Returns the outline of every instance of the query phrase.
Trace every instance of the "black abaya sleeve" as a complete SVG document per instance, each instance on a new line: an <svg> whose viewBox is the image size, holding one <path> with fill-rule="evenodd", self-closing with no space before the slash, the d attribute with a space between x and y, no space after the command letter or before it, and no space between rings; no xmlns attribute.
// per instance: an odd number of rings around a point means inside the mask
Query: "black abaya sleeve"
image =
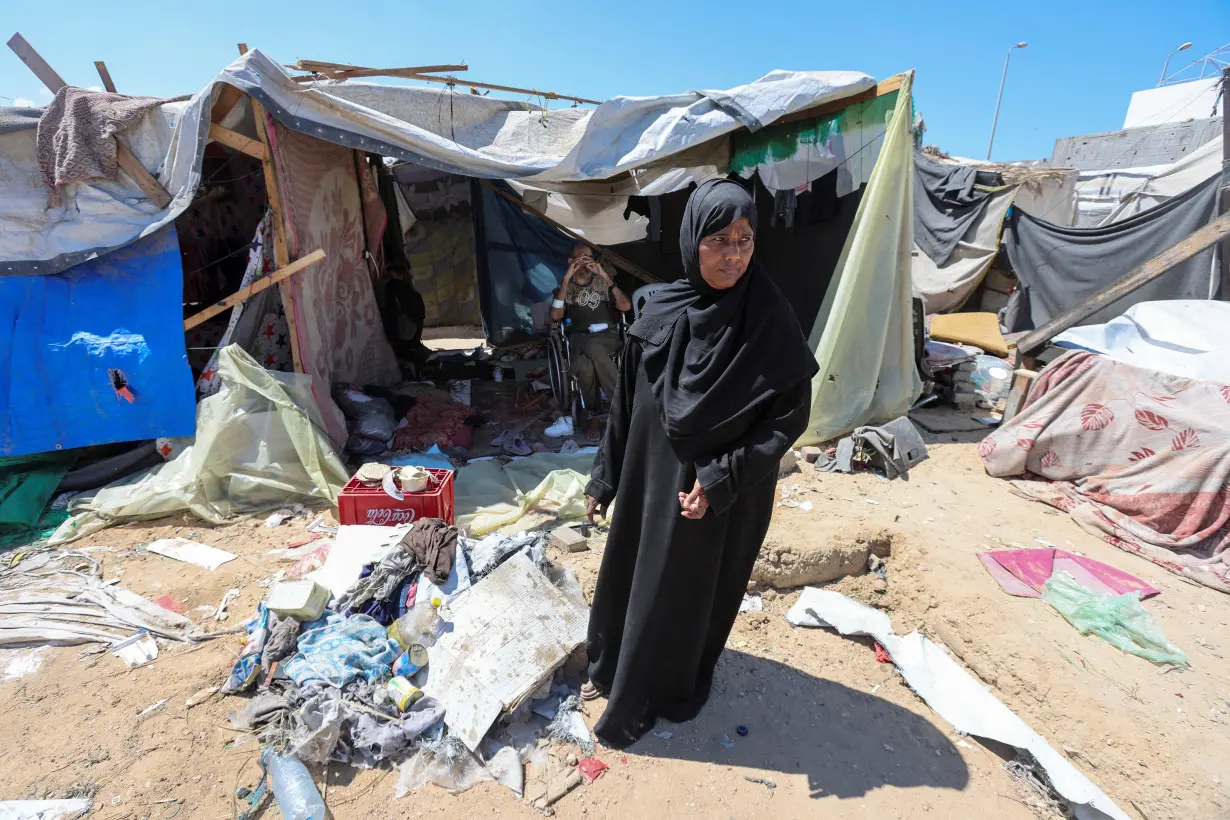
<svg viewBox="0 0 1230 820"><path fill-rule="evenodd" d="M591 479L584 492L604 506L610 504L617 493L631 421L636 380L641 358L641 346L630 336L625 344L623 359L603 439L591 469Z"/></svg>
<svg viewBox="0 0 1230 820"><path fill-rule="evenodd" d="M811 408L811 383L807 380L778 395L751 429L729 449L716 455L699 458L695 461L697 477L714 512L721 514L732 506L741 489L753 486L763 480L776 476L782 456L805 431Z"/></svg>

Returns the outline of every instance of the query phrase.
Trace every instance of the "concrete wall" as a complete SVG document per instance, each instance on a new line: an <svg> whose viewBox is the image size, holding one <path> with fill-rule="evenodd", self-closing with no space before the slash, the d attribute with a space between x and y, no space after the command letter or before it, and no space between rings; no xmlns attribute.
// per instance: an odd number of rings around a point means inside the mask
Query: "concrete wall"
<svg viewBox="0 0 1230 820"><path fill-rule="evenodd" d="M1063 138L1056 140L1050 166L1073 168L1083 171L1116 169L1171 164L1222 133L1222 117L1217 117L1151 127L1131 128L1113 132Z"/></svg>

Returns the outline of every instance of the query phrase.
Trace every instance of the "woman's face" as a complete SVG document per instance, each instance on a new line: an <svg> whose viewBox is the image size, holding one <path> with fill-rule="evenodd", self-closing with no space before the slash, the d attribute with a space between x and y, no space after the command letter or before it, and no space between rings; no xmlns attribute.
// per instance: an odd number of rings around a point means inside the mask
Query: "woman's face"
<svg viewBox="0 0 1230 820"><path fill-rule="evenodd" d="M699 262L702 279L711 287L718 290L725 290L733 287L746 272L754 252L754 232L747 217L741 217L716 233L704 237L699 244Z"/></svg>

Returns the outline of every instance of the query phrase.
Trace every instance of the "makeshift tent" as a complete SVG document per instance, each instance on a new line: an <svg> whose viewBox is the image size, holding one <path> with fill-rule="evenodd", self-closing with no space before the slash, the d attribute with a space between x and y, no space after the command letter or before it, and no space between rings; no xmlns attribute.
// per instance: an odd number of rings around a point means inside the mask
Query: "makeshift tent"
<svg viewBox="0 0 1230 820"><path fill-rule="evenodd" d="M16 132L30 138L4 155L15 159L3 171L24 209L0 211L0 227L36 225L20 240L0 229L0 274L49 275L154 233L189 208L204 180L203 158L212 140L260 159L275 215L273 233L276 268L320 246L326 258L279 285L293 353L308 376L331 438L341 441L340 418L327 393L336 381L397 378L381 325L369 279L381 275L380 240L386 215L364 153L469 178L513 180L549 194L577 197L654 197L686 199L687 186L720 172L756 176L789 233L790 195L834 173L837 197L859 197L851 229L841 233L844 249L829 278L826 261L802 260L779 273L805 294L824 318L818 324L804 318L830 375L852 390L817 390L816 430L838 433L858 424L899 415L917 392L917 378L909 367L908 250L910 232L908 199L912 108L908 79L899 76L881 85L857 72L773 72L755 82L726 91L701 91L665 97L611 99L597 108L548 111L525 104L440 90L333 81L299 82L266 55L252 50L233 63L190 100L156 105L126 137L135 155L170 196L161 208L126 180L72 183L65 188L62 206L47 205L29 130ZM565 200L577 221L606 220L612 208L599 208L597 200Z"/></svg>
<svg viewBox="0 0 1230 820"><path fill-rule="evenodd" d="M1095 228L1070 228L1054 225L1015 208L1007 217L1004 241L1007 253L1020 284L1005 312L1004 323L1011 332L1033 329L1096 294L1207 223L1216 215L1217 179L1212 179L1154 208L1117 223ZM1155 280L1087 317L1081 324L1106 323L1136 303L1169 299L1213 299L1220 291L1220 273L1214 264L1215 251L1212 247L1175 266Z"/></svg>
<svg viewBox="0 0 1230 820"><path fill-rule="evenodd" d="M1157 206L1220 174L1223 154L1223 137L1219 135L1170 165L1081 172L1076 188L1078 220L1076 224L1082 227L1104 225L1118 222Z"/></svg>

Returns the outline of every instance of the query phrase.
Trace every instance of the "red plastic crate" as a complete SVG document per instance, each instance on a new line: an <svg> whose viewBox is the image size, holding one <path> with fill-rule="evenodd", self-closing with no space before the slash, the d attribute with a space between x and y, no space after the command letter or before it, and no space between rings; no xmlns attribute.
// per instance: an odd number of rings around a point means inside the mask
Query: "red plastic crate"
<svg viewBox="0 0 1230 820"><path fill-rule="evenodd" d="M452 525L454 521L454 470L426 468L438 481L429 483L427 488L417 493L405 493L405 500L399 501L388 495L380 485L366 486L356 478L352 478L340 493L338 500L338 522L343 525L364 525L393 526L410 523L419 518L439 518Z"/></svg>

